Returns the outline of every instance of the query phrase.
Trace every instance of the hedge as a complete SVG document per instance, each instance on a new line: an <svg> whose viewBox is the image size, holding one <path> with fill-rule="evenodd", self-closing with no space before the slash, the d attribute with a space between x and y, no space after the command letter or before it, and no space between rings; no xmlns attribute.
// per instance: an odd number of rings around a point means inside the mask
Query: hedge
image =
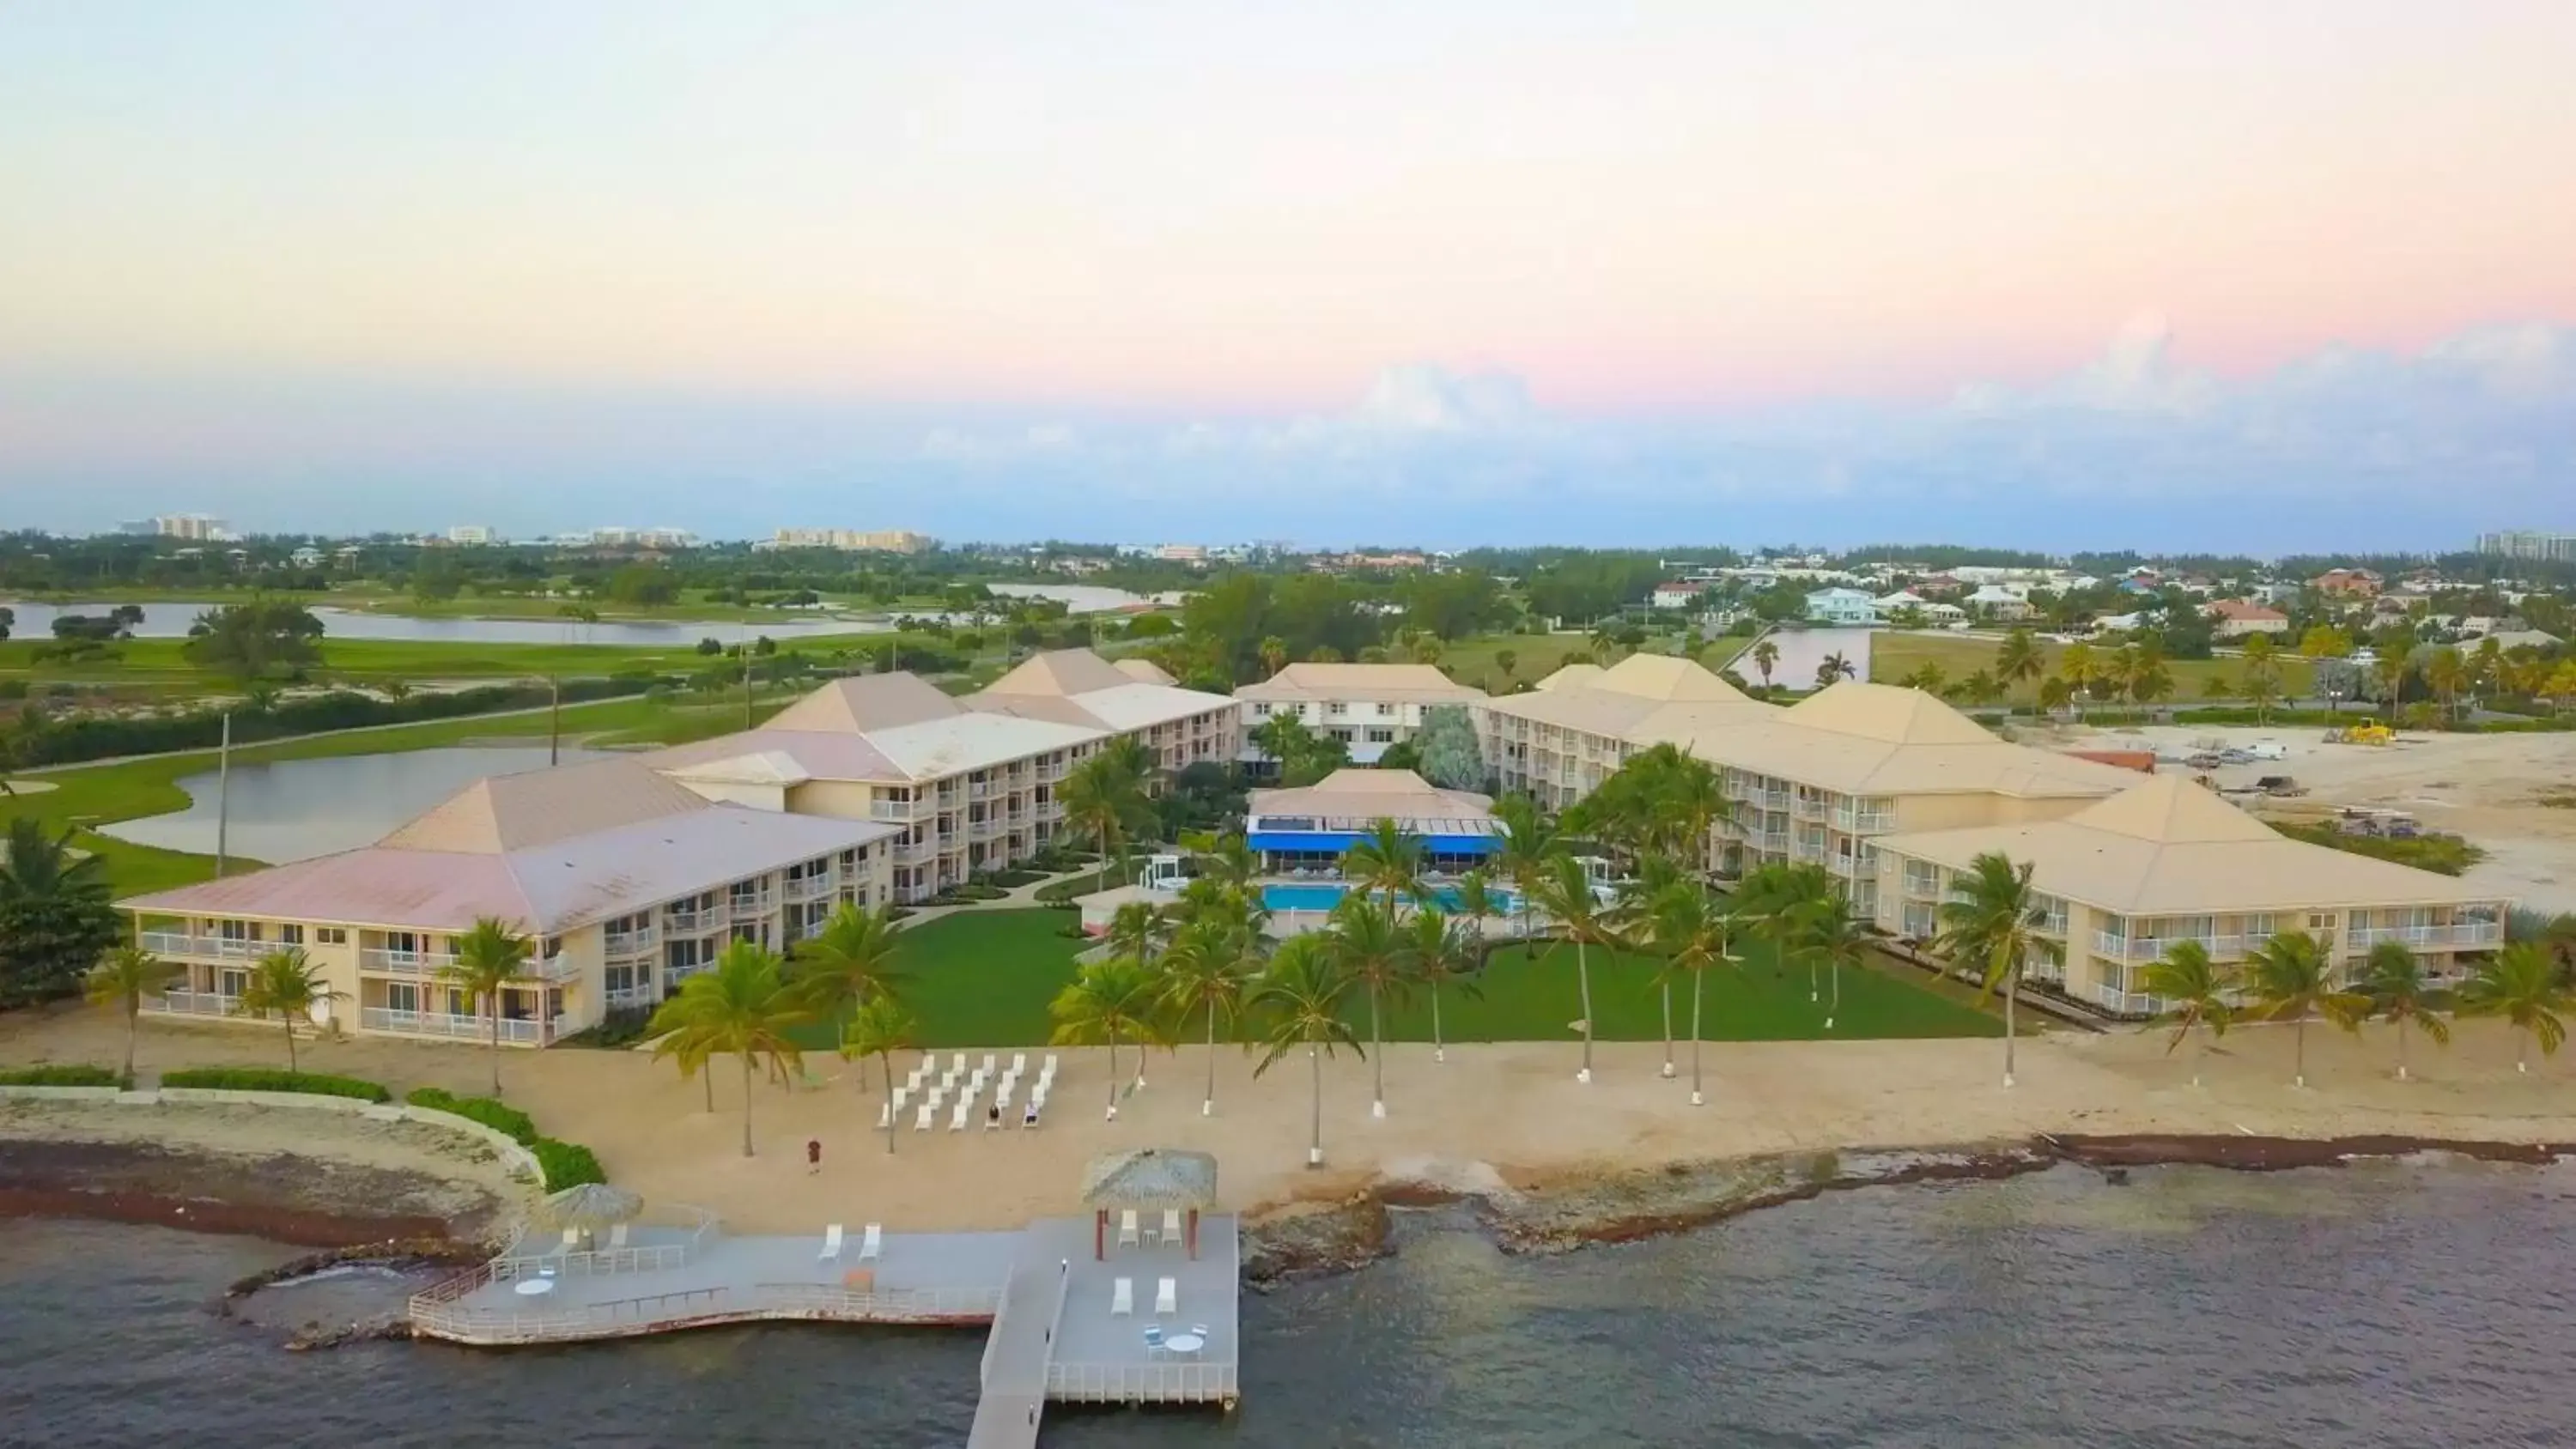
<svg viewBox="0 0 2576 1449"><path fill-rule="evenodd" d="M23 1086L114 1087L124 1084L118 1071L90 1064L63 1064L0 1069L0 1085Z"/></svg>
<svg viewBox="0 0 2576 1449"><path fill-rule="evenodd" d="M434 1087L422 1087L405 1094L409 1105L456 1115L504 1134L528 1149L538 1162L546 1191L553 1192L588 1183L605 1183L606 1176L591 1149L540 1135L529 1115L489 1097L461 1097Z"/></svg>
<svg viewBox="0 0 2576 1449"><path fill-rule="evenodd" d="M251 1068L203 1068L164 1073L160 1081L163 1087L243 1091L304 1093L352 1098L372 1103L391 1102L391 1093L378 1083L330 1075Z"/></svg>

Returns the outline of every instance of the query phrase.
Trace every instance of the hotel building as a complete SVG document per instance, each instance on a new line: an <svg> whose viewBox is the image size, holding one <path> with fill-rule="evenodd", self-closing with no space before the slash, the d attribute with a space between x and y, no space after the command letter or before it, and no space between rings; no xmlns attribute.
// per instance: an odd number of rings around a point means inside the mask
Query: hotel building
<svg viewBox="0 0 2576 1449"><path fill-rule="evenodd" d="M1276 716L1296 717L1316 732L1343 742L1353 764L1373 764L1390 746L1410 740L1420 728L1427 710L1445 705L1478 706L1487 700L1484 691L1454 682L1434 665L1416 664L1291 663L1263 682L1238 687L1233 694L1241 703L1242 761L1259 768L1275 764L1253 739L1253 732Z"/></svg>

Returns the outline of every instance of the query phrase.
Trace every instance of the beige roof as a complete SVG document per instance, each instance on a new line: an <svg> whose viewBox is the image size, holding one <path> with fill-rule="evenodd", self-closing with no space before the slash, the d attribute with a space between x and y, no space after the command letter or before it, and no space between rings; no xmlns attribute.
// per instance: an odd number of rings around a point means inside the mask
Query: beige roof
<svg viewBox="0 0 2576 1449"><path fill-rule="evenodd" d="M916 723L965 713L966 706L915 675L908 672L842 678L822 686L773 717L767 726L780 730L849 733Z"/></svg>
<svg viewBox="0 0 2576 1449"><path fill-rule="evenodd" d="M1311 787L1250 791L1247 815L1363 819L1490 821L1491 798L1482 794L1436 788L1410 770L1339 769Z"/></svg>
<svg viewBox="0 0 2576 1449"><path fill-rule="evenodd" d="M1535 687L1538 691L1545 691L1584 686L1595 680L1606 671L1600 666L1591 663L1563 664L1559 669L1538 681Z"/></svg>
<svg viewBox="0 0 2576 1449"><path fill-rule="evenodd" d="M1035 655L962 703L968 709L1108 731L1130 731L1231 707L1230 698L1134 678L1086 649L1066 649Z"/></svg>
<svg viewBox="0 0 2576 1449"><path fill-rule="evenodd" d="M1997 852L2034 866L2033 887L2048 894L2130 916L2160 916L2493 902L2497 897L2442 875L2283 837L2182 776L2159 776L2065 818L2040 823L1894 835L1873 842L1880 851L1964 869L1978 854Z"/></svg>
<svg viewBox="0 0 2576 1449"><path fill-rule="evenodd" d="M1612 666L1591 682L1591 686L1666 702L1744 702L1749 697L1692 660L1673 656L1637 653Z"/></svg>
<svg viewBox="0 0 2576 1449"><path fill-rule="evenodd" d="M1930 694L1918 690L1847 681L1833 686L1762 722L1731 724L1675 741L1700 757L1727 766L1852 795L1873 796L1938 793L1994 793L2024 797L2108 797L2136 784L2135 771L2004 741Z"/></svg>
<svg viewBox="0 0 2576 1449"><path fill-rule="evenodd" d="M1128 657L1113 661L1113 667L1130 678L1142 682L1169 686L1178 684L1176 678L1151 660L1140 657Z"/></svg>
<svg viewBox="0 0 2576 1449"><path fill-rule="evenodd" d="M779 729L775 725L655 751L638 757L644 764L680 779L723 780L729 775L705 773L737 769L730 763L751 755L786 761L807 780L902 782L911 777L860 733ZM777 767L783 777L787 767ZM799 783L781 778L780 783Z"/></svg>
<svg viewBox="0 0 2576 1449"><path fill-rule="evenodd" d="M1640 654L1606 670L1593 666L1568 666L1547 677L1534 692L1492 698L1485 707L1494 713L1645 744L1686 738L1733 725L1774 719L1781 713L1776 707L1753 700L1691 660Z"/></svg>
<svg viewBox="0 0 2576 1449"><path fill-rule="evenodd" d="M1297 701L1339 699L1359 699L1391 702L1460 703L1484 699L1484 691L1455 682L1435 666L1429 664L1291 663L1266 680L1236 688L1236 698L1257 701Z"/></svg>
<svg viewBox="0 0 2576 1449"><path fill-rule="evenodd" d="M1075 648L1038 653L999 678L982 693L995 696L1034 695L1061 697L1131 685L1137 682L1088 649Z"/></svg>
<svg viewBox="0 0 2576 1449"><path fill-rule="evenodd" d="M705 800L636 759L620 758L485 778L385 836L381 844L400 849L481 854L499 854L657 817L705 808Z"/></svg>

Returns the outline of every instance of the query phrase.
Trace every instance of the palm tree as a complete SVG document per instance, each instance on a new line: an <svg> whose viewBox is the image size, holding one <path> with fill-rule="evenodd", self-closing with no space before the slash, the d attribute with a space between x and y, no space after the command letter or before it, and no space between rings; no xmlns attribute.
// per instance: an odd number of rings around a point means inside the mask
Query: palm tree
<svg viewBox="0 0 2576 1449"><path fill-rule="evenodd" d="M465 934L455 938L453 959L436 972L437 980L462 994L487 1018L494 1097L502 1095L500 1071L500 1029L505 993L510 986L527 981L531 942L494 916L479 917Z"/></svg>
<svg viewBox="0 0 2576 1449"><path fill-rule="evenodd" d="M1933 948L1955 962L1976 968L1981 974L1981 999L2001 986L2004 997L2005 1045L2004 1086L2014 1085L2014 1073L2018 982L2032 961L2062 961L2064 947L2043 933L2049 916L2031 888L2032 863L2015 864L2004 854L1989 851L1973 858L1969 870L1952 879L1952 898L1939 906L1940 931Z"/></svg>
<svg viewBox="0 0 2576 1449"><path fill-rule="evenodd" d="M1333 911L1328 939L1347 980L1366 991L1370 1022L1369 1048L1374 1058L1372 1117L1383 1119L1386 1114L1383 1093L1382 1001L1390 996L1400 1001L1412 984L1412 971L1416 964L1413 941L1399 925L1394 898L1382 902L1356 892L1345 896Z"/></svg>
<svg viewBox="0 0 2576 1449"><path fill-rule="evenodd" d="M1738 886L1736 912L1743 926L1772 946L1776 959L1784 965L1803 954L1799 948L1802 919L1817 903L1836 894L1831 879L1819 865L1776 862L1749 871ZM1822 1001L1820 960L1809 954L1811 1005Z"/></svg>
<svg viewBox="0 0 2576 1449"><path fill-rule="evenodd" d="M841 1033L839 1050L844 1059L861 1063L860 1077L864 1080L864 1060L871 1055L878 1059L889 1083L889 1102L886 1109L888 1154L895 1152L897 1121L892 1105L891 1056L914 1048L916 1025L892 995L880 992L869 995L845 1022Z"/></svg>
<svg viewBox="0 0 2576 1449"><path fill-rule="evenodd" d="M1394 820L1381 817L1345 851L1340 863L1341 873L1355 888L1345 901L1363 895L1384 895L1391 918L1409 901L1420 901L1426 894L1422 879L1424 858L1421 841L1406 836Z"/></svg>
<svg viewBox="0 0 2576 1449"><path fill-rule="evenodd" d="M1453 980L1470 996L1478 994L1471 980L1482 964L1481 938L1472 916L1463 921L1454 919L1435 906L1425 905L1412 916L1408 932L1412 975L1426 986L1430 1003L1436 1062L1446 1062L1441 1013L1442 986ZM1471 909L1465 886L1470 879L1475 882L1477 909L1486 904L1482 880L1472 874L1461 881L1461 915Z"/></svg>
<svg viewBox="0 0 2576 1449"><path fill-rule="evenodd" d="M2243 645L2243 693L2255 704L2258 725L2268 723L2268 709L2279 694L2280 666L2272 640L2269 635L2257 633L2246 638Z"/></svg>
<svg viewBox="0 0 2576 1449"><path fill-rule="evenodd" d="M733 940L709 969L692 974L658 1007L646 1031L660 1038L655 1056L676 1056L685 1076L721 1055L740 1057L744 1095L742 1150L744 1157L754 1156L752 1121L752 1073L760 1059L792 1070L801 1067L801 1050L787 1032L810 1019L786 976L784 957L755 941Z"/></svg>
<svg viewBox="0 0 2576 1449"><path fill-rule="evenodd" d="M2472 671L2465 658L2457 648L2443 645L2432 653L2425 667L2426 682L2440 698L2446 715L2456 718L2458 697L2472 682Z"/></svg>
<svg viewBox="0 0 2576 1449"><path fill-rule="evenodd" d="M2026 681L2040 679L2046 672L2046 663L2043 651L2037 643L2031 631L2025 628L2016 628L2007 633L1998 650L1994 663L1995 676L2008 688Z"/></svg>
<svg viewBox="0 0 2576 1449"><path fill-rule="evenodd" d="M1701 1063L1703 985L1708 970L1738 961L1729 948L1738 923L1696 882L1684 881L1669 887L1657 900L1648 928L1649 936L1664 959L1663 974L1687 973L1691 984L1691 1105L1704 1105Z"/></svg>
<svg viewBox="0 0 2576 1449"><path fill-rule="evenodd" d="M2354 1032L2371 1005L2367 997L2338 988L2333 981L2334 967L2328 952L2318 938L2302 930L2279 933L2248 953L2246 976L2264 1017L2273 1021L2288 1019L2294 1023L2294 1086L2304 1087L2304 1025L2309 1016L2316 1015Z"/></svg>
<svg viewBox="0 0 2576 1449"><path fill-rule="evenodd" d="M1103 936L1103 942L1110 955L1131 960L1140 967L1150 966L1164 923L1152 905L1141 901L1131 901L1118 906Z"/></svg>
<svg viewBox="0 0 2576 1449"><path fill-rule="evenodd" d="M2169 1056L2196 1027L2206 1027L2209 1037L2222 1037L2233 1015L2227 996L2235 985L2233 972L2217 964L2200 940L2186 939L2175 942L2160 959L2147 965L2141 974L2145 992L2168 1002L2167 1012L2148 1028L2167 1022L2175 1028L2167 1049ZM2201 1085L2201 1064L2206 1051L2205 1041L2193 1058L2192 1085Z"/></svg>
<svg viewBox="0 0 2576 1449"><path fill-rule="evenodd" d="M2079 722L2082 717L2082 705L2099 667L2094 650L2089 644L2079 640L2065 646L2060 652L2058 665L2059 675L2066 683L2069 701L2076 706Z"/></svg>
<svg viewBox="0 0 2576 1449"><path fill-rule="evenodd" d="M1287 664L1289 651L1286 642L1277 636L1267 636L1261 640L1258 650L1258 654L1265 671L1265 675L1275 675Z"/></svg>
<svg viewBox="0 0 2576 1449"><path fill-rule="evenodd" d="M118 1007L126 1024L126 1047L122 1077L129 1087L133 1079L140 1010L144 996L161 988L182 969L130 944L112 948L86 978L86 996L93 1004Z"/></svg>
<svg viewBox="0 0 2576 1449"><path fill-rule="evenodd" d="M1063 828L1073 835L1090 839L1125 875L1131 841L1150 825L1153 818L1146 787L1153 769L1151 757L1132 736L1121 736L1076 766L1057 787L1056 798L1063 806Z"/></svg>
<svg viewBox="0 0 2576 1449"><path fill-rule="evenodd" d="M2365 960L2362 989L2378 1014L2386 1017L2395 1027L2398 1046L2398 1080L2408 1080L2407 1032L2410 1022L2420 1028L2426 1037L2438 1045L2447 1045L2451 1036L2448 1023L2429 1009L2431 986L2415 953L2400 940L2388 939L2375 943Z"/></svg>
<svg viewBox="0 0 2576 1449"><path fill-rule="evenodd" d="M2037 702L2044 713L2054 715L2068 708L2074 702L2074 689L2065 678L2052 676L2041 681L2038 688Z"/></svg>
<svg viewBox="0 0 2576 1449"><path fill-rule="evenodd" d="M1351 983L1330 943L1321 934L1311 933L1288 939L1274 955L1246 1004L1262 1018L1265 1053L1256 1065L1255 1076L1264 1074L1293 1049L1302 1045L1309 1055L1312 1075L1312 1135L1307 1165L1320 1168L1324 1160L1321 1138L1321 1059L1340 1044L1361 1051L1340 1010Z"/></svg>
<svg viewBox="0 0 2576 1449"><path fill-rule="evenodd" d="M1159 1037L1154 1019L1155 982L1141 962L1125 956L1114 956L1085 965L1052 1002L1049 1010L1056 1023L1050 1038L1052 1045L1105 1045L1109 1057L1107 1118L1115 1121L1119 1086L1116 1053L1122 1040L1135 1040L1139 1046L1139 1071L1141 1080L1143 1046Z"/></svg>
<svg viewBox="0 0 2576 1449"><path fill-rule="evenodd" d="M1651 942L1651 921L1659 896L1684 880L1684 872L1672 856L1650 852L1639 859L1635 877L1618 885L1606 918L1625 943L1635 947ZM1665 1058L1659 1074L1668 1080L1675 1076L1671 976L1669 972L1658 972Z"/></svg>
<svg viewBox="0 0 2576 1449"><path fill-rule="evenodd" d="M1875 939L1865 920L1853 913L1850 903L1839 892L1829 892L1813 901L1802 911L1798 923L1798 940L1812 962L1823 962L1830 970L1831 996L1824 1019L1824 1029L1831 1032L1839 1005L1839 975L1845 963L1860 970Z"/></svg>
<svg viewBox="0 0 2576 1449"><path fill-rule="evenodd" d="M1215 1049L1220 1018L1231 1019L1239 1009L1246 984L1246 966L1258 960L1259 934L1244 922L1211 915L1191 921L1175 937L1161 961L1158 976L1162 1002L1180 1018L1204 1012L1207 1055L1207 1080L1201 1115L1212 1116L1216 1081Z"/></svg>
<svg viewBox="0 0 2576 1449"><path fill-rule="evenodd" d="M2397 722L2404 681L2408 666L2407 651L2403 645L2396 645L2381 654L2372 665L2372 672L2384 695L2387 707L2387 719L2392 726Z"/></svg>
<svg viewBox="0 0 2576 1449"><path fill-rule="evenodd" d="M1493 819L1502 829L1501 841L1492 859L1492 868L1516 888L1526 956L1534 957L1537 949L1529 931L1536 885L1549 871L1552 860L1563 854L1558 834L1530 796L1516 794L1500 797L1492 808Z"/></svg>
<svg viewBox="0 0 2576 1449"><path fill-rule="evenodd" d="M845 901L826 920L819 930L792 945L789 983L799 1005L818 1021L842 1021L852 1017L873 1001L897 995L903 978L896 965L899 952L899 931L890 907L871 912ZM859 1091L866 1092L865 1053L857 1054Z"/></svg>
<svg viewBox="0 0 2576 1449"><path fill-rule="evenodd" d="M0 907L9 923L8 955L13 966L25 974L14 980L0 979L0 1005L47 998L58 988L71 988L125 932L110 901L111 887L101 855L77 853L69 846L75 832L67 828L58 836L48 835L37 818L21 814L8 820L5 848L0 850ZM32 710L21 719L22 730L40 716Z"/></svg>
<svg viewBox="0 0 2576 1449"><path fill-rule="evenodd" d="M2460 997L2463 1013L2502 1016L2517 1030L2517 1072L2527 1072L2527 1046L2536 1039L2545 1057L2553 1055L2567 1035L2559 1014L2568 1008L2568 997L2546 952L2535 942L2511 942L2482 964L2462 986Z"/></svg>
<svg viewBox="0 0 2576 1449"><path fill-rule="evenodd" d="M1826 656L1818 666L1815 678L1815 687L1820 690L1830 687L1844 679L1856 677L1858 668L1840 651L1834 651Z"/></svg>
<svg viewBox="0 0 2576 1449"><path fill-rule="evenodd" d="M347 997L330 986L320 967L311 962L301 946L287 946L268 953L257 960L233 1008L241 1014L263 1019L274 1012L280 1018L287 1039L291 1074L300 1070L295 1049L295 1027L298 1017L309 1017L314 1006Z"/></svg>
<svg viewBox="0 0 2576 1449"><path fill-rule="evenodd" d="M1767 635L1751 646L1750 657L1760 675L1766 692L1771 685L1772 675L1780 654L1777 642Z"/></svg>
<svg viewBox="0 0 2576 1449"><path fill-rule="evenodd" d="M1582 861L1560 854L1536 877L1532 891L1536 906L1553 920L1564 942L1571 942L1576 948L1583 1053L1577 1081L1588 1084L1592 1078L1594 1023L1588 971L1588 947L1593 944L1609 944L1616 939L1614 930L1601 912Z"/></svg>

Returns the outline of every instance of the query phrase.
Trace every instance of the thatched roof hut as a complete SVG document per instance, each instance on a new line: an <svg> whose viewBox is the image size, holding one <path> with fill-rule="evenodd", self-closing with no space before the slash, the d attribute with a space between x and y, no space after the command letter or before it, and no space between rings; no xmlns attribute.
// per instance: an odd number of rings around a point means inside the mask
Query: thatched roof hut
<svg viewBox="0 0 2576 1449"><path fill-rule="evenodd" d="M1216 1204L1217 1166L1213 1153L1151 1148L1102 1155L1089 1162L1083 1178L1082 1199L1095 1212L1095 1258L1105 1257L1108 1220L1112 1211L1160 1212L1177 1211L1185 1214L1189 1254L1195 1258L1199 1212Z"/></svg>

